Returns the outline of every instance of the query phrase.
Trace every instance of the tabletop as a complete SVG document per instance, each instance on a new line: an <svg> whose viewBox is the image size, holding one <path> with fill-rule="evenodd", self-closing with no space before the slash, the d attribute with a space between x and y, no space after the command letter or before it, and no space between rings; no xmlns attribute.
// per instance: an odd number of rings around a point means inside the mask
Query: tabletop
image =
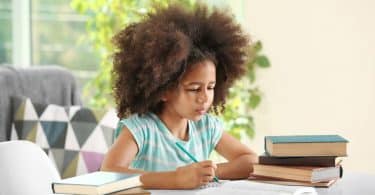
<svg viewBox="0 0 375 195"><path fill-rule="evenodd" d="M358 194L365 195L375 195L375 175L373 174L354 172L348 172L344 173L343 177L330 187L328 188L315 188L317 194L322 195L354 195ZM192 194L210 194L199 190L148 190L153 194L168 194L172 195L176 194L181 195L181 194L185 195ZM237 191L233 194L249 194L249 192L253 190L249 189L247 192L243 191ZM275 192L271 193L266 191L261 193L258 191L252 191L258 194L275 194ZM225 192L222 193L225 194Z"/></svg>

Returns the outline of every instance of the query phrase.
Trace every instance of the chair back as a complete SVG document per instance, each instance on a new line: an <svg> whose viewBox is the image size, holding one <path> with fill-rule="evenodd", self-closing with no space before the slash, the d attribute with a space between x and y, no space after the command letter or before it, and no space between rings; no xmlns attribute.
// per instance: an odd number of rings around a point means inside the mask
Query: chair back
<svg viewBox="0 0 375 195"><path fill-rule="evenodd" d="M32 142L19 140L13 141L0 142L0 195L45 195L53 193L51 186L52 182L60 180L60 176L56 168L45 152L38 146Z"/></svg>

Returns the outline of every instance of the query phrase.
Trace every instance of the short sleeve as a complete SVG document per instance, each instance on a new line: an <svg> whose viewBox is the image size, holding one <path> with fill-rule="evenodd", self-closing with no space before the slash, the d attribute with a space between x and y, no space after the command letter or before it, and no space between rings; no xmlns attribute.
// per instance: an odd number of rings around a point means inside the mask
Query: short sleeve
<svg viewBox="0 0 375 195"><path fill-rule="evenodd" d="M211 151L214 150L214 149L220 140L222 136L224 129L223 123L219 118L212 116L210 116L209 119L209 128L211 132Z"/></svg>
<svg viewBox="0 0 375 195"><path fill-rule="evenodd" d="M132 115L131 117L124 119L122 119L119 123L115 133L116 139L122 131L125 126L127 127L127 128L133 136L138 146L139 150L138 154L140 154L142 151L144 143L145 137L145 135L141 119L136 115Z"/></svg>

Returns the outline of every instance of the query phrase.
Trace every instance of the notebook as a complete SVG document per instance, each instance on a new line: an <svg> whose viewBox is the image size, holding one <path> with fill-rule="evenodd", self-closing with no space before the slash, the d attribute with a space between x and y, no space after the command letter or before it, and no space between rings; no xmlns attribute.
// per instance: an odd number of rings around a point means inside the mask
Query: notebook
<svg viewBox="0 0 375 195"><path fill-rule="evenodd" d="M218 181L220 182L210 182L207 184L200 186L199 189L202 189L212 187L218 187L224 183L226 181L222 180Z"/></svg>
<svg viewBox="0 0 375 195"><path fill-rule="evenodd" d="M226 195L231 194L229 195L240 194L246 194L269 195L281 195L279 194L288 195L318 195L314 188L310 187L291 186L287 186L271 184L260 183L244 180L240 180L236 181L231 181L221 182L220 184L213 187L207 187L193 194L202 195L209 195L213 194L218 195Z"/></svg>
<svg viewBox="0 0 375 195"><path fill-rule="evenodd" d="M272 184L261 183L247 180L237 180L233 181L225 180L220 180L220 183L210 183L200 188L192 190L148 190L153 194L161 194L165 195L172 194L181 194L186 195L190 194L197 195L213 195L211 194L218 195L246 195L250 194L263 195L281 195L279 194L286 195L318 195L315 189L311 187L293 186L288 186Z"/></svg>

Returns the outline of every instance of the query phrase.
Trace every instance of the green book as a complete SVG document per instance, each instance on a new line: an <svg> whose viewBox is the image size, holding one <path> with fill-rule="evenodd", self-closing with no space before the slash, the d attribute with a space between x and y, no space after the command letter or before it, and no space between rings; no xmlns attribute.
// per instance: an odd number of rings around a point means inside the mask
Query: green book
<svg viewBox="0 0 375 195"><path fill-rule="evenodd" d="M268 155L273 156L282 156L286 157L301 156L347 156L347 146L348 140L339 135L293 135L289 136L265 136L265 150Z"/></svg>
<svg viewBox="0 0 375 195"><path fill-rule="evenodd" d="M58 181L52 183L52 188L54 193L65 194L106 194L123 190L132 188L137 187L142 185L139 178L140 174L129 174L125 173L109 172L100 171L96 172L65 179Z"/></svg>

